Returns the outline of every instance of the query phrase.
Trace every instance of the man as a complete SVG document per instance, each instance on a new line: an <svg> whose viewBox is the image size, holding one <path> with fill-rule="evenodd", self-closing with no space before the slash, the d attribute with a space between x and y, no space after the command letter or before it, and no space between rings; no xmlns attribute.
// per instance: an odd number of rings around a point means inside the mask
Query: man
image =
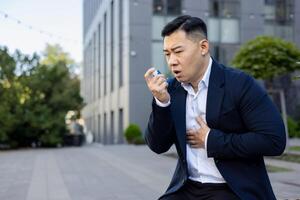
<svg viewBox="0 0 300 200"><path fill-rule="evenodd" d="M161 74L153 76L155 69L151 68L145 74L145 80L154 97L151 114L145 136L146 143L155 153L165 153L174 143L179 157L177 167L172 180L166 192L160 199L169 200L194 200L198 199L227 200L241 199L246 200L268 200L275 199L264 163L263 156L276 156L282 154L286 143L284 125L280 115L266 93L255 81L252 77L240 71L220 65L210 56L206 25L201 19L189 16L180 16L166 25L162 31L162 36L164 40L164 53L169 67L175 78L168 80Z"/></svg>

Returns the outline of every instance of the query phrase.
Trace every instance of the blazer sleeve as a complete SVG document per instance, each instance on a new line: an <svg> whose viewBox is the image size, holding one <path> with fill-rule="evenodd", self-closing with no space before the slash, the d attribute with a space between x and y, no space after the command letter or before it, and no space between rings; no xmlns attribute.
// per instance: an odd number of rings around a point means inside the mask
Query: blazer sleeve
<svg viewBox="0 0 300 200"><path fill-rule="evenodd" d="M211 129L207 141L207 149L208 157L221 158L235 158L239 157L244 158L254 158L260 156L276 156L282 154L285 148L286 140L285 128L280 114L266 92L266 91L261 88L252 77L246 76L240 89L235 89L234 98L238 100L238 108L243 121L248 131L243 133L234 133L222 132L222 130L215 129Z"/></svg>
<svg viewBox="0 0 300 200"><path fill-rule="evenodd" d="M171 117L170 105L166 107L161 107L157 105L156 104L155 99L153 99L152 104L152 112L149 119L148 125L145 132L145 139L146 143L152 151L153 151L159 154L168 151L174 142L174 128Z"/></svg>

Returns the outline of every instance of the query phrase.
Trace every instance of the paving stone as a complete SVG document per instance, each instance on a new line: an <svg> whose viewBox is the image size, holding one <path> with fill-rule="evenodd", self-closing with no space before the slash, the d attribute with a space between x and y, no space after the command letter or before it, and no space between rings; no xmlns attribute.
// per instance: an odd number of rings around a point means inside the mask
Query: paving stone
<svg viewBox="0 0 300 200"><path fill-rule="evenodd" d="M109 145L105 146L98 144L76 148L42 149L36 149L9 151L0 152L0 199L7 200L154 200L164 193L168 185L174 170L176 163L176 159L162 155L157 155L149 150L147 146L143 145L138 146L130 145ZM290 168L294 171L287 172L273 173L269 174L274 191L278 199L296 199L300 197L299 193L300 189L300 165L298 164L275 160L266 158L266 164ZM173 147L170 151L174 151Z"/></svg>

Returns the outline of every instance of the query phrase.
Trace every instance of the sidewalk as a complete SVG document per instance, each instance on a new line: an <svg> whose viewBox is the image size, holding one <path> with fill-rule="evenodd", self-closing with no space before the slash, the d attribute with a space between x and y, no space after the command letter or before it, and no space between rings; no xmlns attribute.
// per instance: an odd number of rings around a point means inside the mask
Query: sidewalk
<svg viewBox="0 0 300 200"><path fill-rule="evenodd" d="M7 200L155 200L166 190L174 170L176 163L176 159L166 156L153 154L145 145L139 146L121 145L104 146L97 144L80 148L41 149L33 150L6 151L0 152L0 199ZM270 173L271 182L278 199L296 199L300 197L300 165L271 159L266 159L267 163L272 165L281 166L292 169L294 171L281 173Z"/></svg>

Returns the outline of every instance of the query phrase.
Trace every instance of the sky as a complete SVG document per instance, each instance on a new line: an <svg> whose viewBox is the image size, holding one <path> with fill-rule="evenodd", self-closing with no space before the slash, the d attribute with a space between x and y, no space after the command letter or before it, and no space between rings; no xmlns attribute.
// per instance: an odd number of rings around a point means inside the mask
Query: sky
<svg viewBox="0 0 300 200"><path fill-rule="evenodd" d="M41 55L41 52L45 49L46 43L53 44L60 44L64 50L69 53L71 57L78 63L82 61L82 0L0 0L0 46L6 46L12 54L17 48L23 53L32 55L33 51ZM3 13L7 14L6 18ZM20 23L17 22L18 19Z"/></svg>

